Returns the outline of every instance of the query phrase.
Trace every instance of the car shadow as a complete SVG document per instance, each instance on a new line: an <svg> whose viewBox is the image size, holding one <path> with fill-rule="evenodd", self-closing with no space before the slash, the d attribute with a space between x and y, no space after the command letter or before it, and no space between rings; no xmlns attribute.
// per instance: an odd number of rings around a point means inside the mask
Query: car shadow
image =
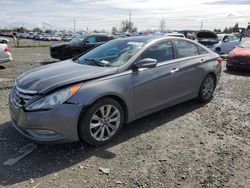
<svg viewBox="0 0 250 188"><path fill-rule="evenodd" d="M203 106L204 105L196 100L191 100L155 113L135 121L124 126L119 136L112 142L101 147L94 147L82 142L68 144L54 145L39 145L35 151L12 166L7 166L1 165L19 150L18 149L31 142L20 135L10 126L11 122L7 122L2 126L0 126L0 138L4 136L8 140L0 142L0 185L7 186L25 181L32 177L33 178L42 177L57 172L86 160L92 156L95 156L99 158L110 159L115 158L116 154L108 151L108 149L114 146L127 141L136 136L153 130L160 126L166 125L167 123L172 121Z"/></svg>
<svg viewBox="0 0 250 188"><path fill-rule="evenodd" d="M250 70L239 70L241 69L230 70L230 71L226 69L226 70L223 71L224 73L237 76L250 77Z"/></svg>
<svg viewBox="0 0 250 188"><path fill-rule="evenodd" d="M54 63L61 62L57 60L51 60L53 61L49 61L39 62L40 65L46 65Z"/></svg>
<svg viewBox="0 0 250 188"><path fill-rule="evenodd" d="M6 69L7 68L1 65L0 66L0 70Z"/></svg>

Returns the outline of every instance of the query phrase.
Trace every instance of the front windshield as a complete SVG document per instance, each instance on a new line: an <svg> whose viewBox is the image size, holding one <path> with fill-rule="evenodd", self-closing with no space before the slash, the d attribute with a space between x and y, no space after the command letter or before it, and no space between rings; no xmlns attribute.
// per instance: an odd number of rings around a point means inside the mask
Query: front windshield
<svg viewBox="0 0 250 188"><path fill-rule="evenodd" d="M89 65L101 66L114 67L120 66L124 64L142 48L144 44L143 42L137 42L125 40L113 40L102 45L81 56L78 60L77 63Z"/></svg>
<svg viewBox="0 0 250 188"><path fill-rule="evenodd" d="M220 41L222 40L225 35L221 34L217 34L218 37Z"/></svg>
<svg viewBox="0 0 250 188"><path fill-rule="evenodd" d="M85 36L79 36L75 38L74 38L69 42L71 43L77 43L82 42L85 38Z"/></svg>
<svg viewBox="0 0 250 188"><path fill-rule="evenodd" d="M250 40L248 39L242 39L241 44L240 42L239 46L245 48L250 48Z"/></svg>

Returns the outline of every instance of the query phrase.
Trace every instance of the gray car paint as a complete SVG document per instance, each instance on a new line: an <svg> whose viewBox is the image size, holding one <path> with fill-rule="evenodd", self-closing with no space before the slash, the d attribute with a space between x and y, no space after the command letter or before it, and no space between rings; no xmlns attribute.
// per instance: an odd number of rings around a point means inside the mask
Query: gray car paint
<svg viewBox="0 0 250 188"><path fill-rule="evenodd" d="M112 96L119 100L122 104L126 113L126 122L129 122L161 109L180 103L198 96L200 86L203 80L208 73L212 73L218 81L221 70L221 65L216 62L218 55L207 49L208 54L178 59L160 63L155 68L143 69L136 71L131 68L133 64L144 50L156 43L168 40L177 40L177 38L170 37L170 38L151 39L141 50L124 65L118 68L112 68L80 65L76 65L70 61L62 63L61 68L59 63L43 68L39 68L23 75L18 79L17 83L19 87L26 89L38 90L40 92L45 93L61 86L81 81L83 84L79 91L64 104L57 105L53 109L48 111L28 112L23 109L17 109L11 102L11 98L9 104L14 126L19 132L29 138L39 142L59 143L64 142L70 142L79 140L77 129L79 119L83 110L97 100L106 96ZM53 130L63 136L50 140L45 138L37 137L24 131L22 131L27 128L31 129L48 129ZM34 75L40 75L37 79ZM125 40L134 40L132 38Z"/></svg>

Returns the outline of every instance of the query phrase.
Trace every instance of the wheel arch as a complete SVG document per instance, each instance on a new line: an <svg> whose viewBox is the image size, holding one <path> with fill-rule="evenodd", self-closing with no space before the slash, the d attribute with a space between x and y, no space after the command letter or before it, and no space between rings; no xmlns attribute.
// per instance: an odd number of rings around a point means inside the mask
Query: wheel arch
<svg viewBox="0 0 250 188"><path fill-rule="evenodd" d="M97 98L96 98L87 105L83 107L78 118L78 125L77 127L79 128L79 124L80 124L82 119L84 115L84 114L89 107L98 101L103 99L106 98L110 98L115 100L121 105L124 112L124 123L127 123L128 121L128 109L127 104L126 104L124 99L121 97L117 95L113 94L108 94L106 95L101 96ZM79 129L78 131L79 134Z"/></svg>

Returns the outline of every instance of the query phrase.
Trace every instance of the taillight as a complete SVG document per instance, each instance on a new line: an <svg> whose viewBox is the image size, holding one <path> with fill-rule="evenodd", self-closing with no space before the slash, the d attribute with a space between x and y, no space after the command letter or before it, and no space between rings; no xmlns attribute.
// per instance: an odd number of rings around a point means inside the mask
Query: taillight
<svg viewBox="0 0 250 188"><path fill-rule="evenodd" d="M4 50L4 52L10 52L10 50L7 46Z"/></svg>
<svg viewBox="0 0 250 188"><path fill-rule="evenodd" d="M218 64L221 64L224 59L220 57L219 57L215 60L217 60Z"/></svg>

